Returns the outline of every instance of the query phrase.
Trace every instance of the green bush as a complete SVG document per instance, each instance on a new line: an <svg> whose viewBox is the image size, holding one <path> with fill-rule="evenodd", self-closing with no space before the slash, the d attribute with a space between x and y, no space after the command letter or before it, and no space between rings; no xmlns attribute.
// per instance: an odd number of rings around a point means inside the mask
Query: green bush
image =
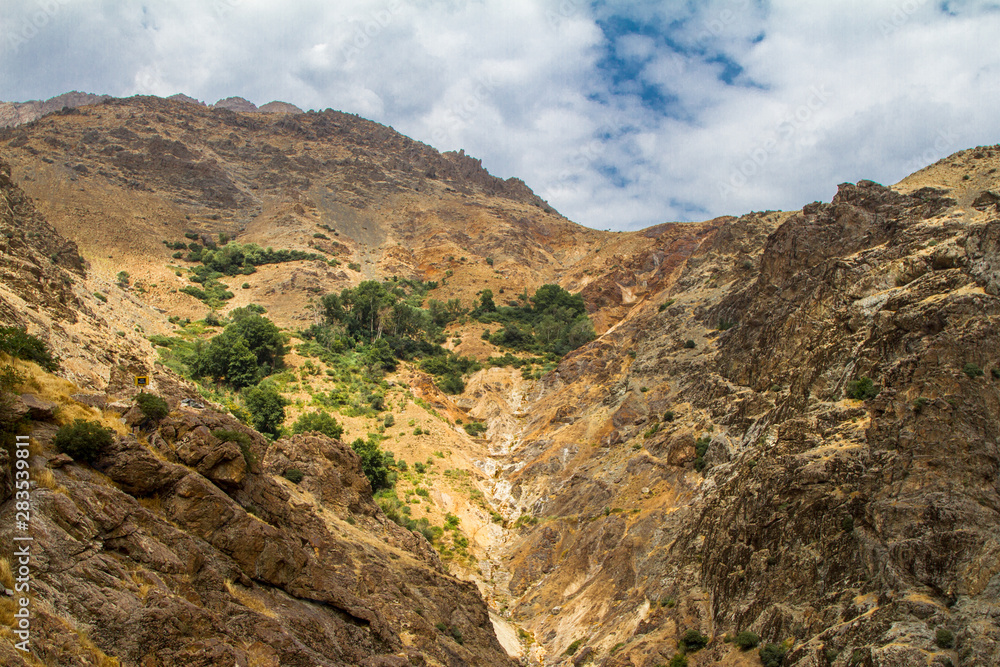
<svg viewBox="0 0 1000 667"><path fill-rule="evenodd" d="M169 412L169 406L163 398L152 394L140 393L135 398L136 403L147 419L152 422L158 422L166 416Z"/></svg>
<svg viewBox="0 0 1000 667"><path fill-rule="evenodd" d="M862 376L861 378L847 382L846 394L849 398L862 401L874 398L879 394L880 390L868 376Z"/></svg>
<svg viewBox="0 0 1000 667"><path fill-rule="evenodd" d="M0 327L0 351L22 360L35 362L46 371L53 372L59 368L58 359L52 355L46 343L36 337L17 327L11 326L9 327Z"/></svg>
<svg viewBox="0 0 1000 667"><path fill-rule="evenodd" d="M734 640L734 644L739 648L744 651L757 647L761 641L759 635L750 631L742 631L737 634Z"/></svg>
<svg viewBox="0 0 1000 667"><path fill-rule="evenodd" d="M691 339L687 339L684 344L684 348L689 349L694 349L696 346L695 341Z"/></svg>
<svg viewBox="0 0 1000 667"><path fill-rule="evenodd" d="M780 667L787 652L783 645L770 643L759 649L759 657L764 667Z"/></svg>
<svg viewBox="0 0 1000 667"><path fill-rule="evenodd" d="M936 630L935 641L940 648L949 649L954 648L954 634L949 630L944 628L940 628Z"/></svg>
<svg viewBox="0 0 1000 667"><path fill-rule="evenodd" d="M969 378L973 379L984 376L984 372L977 364L970 362L963 367L963 371Z"/></svg>
<svg viewBox="0 0 1000 667"><path fill-rule="evenodd" d="M688 660L685 654L679 652L674 654L668 666L669 667L688 667Z"/></svg>
<svg viewBox="0 0 1000 667"><path fill-rule="evenodd" d="M709 638L698 631L694 629L687 629L679 641L680 648L683 652L688 653L695 652L703 648L707 645Z"/></svg>
<svg viewBox="0 0 1000 667"><path fill-rule="evenodd" d="M478 437L487 431L488 427L485 423L477 421L473 421L463 427L468 434L473 437Z"/></svg>
<svg viewBox="0 0 1000 667"><path fill-rule="evenodd" d="M573 656L582 644L584 640L582 639L577 639L570 644L564 652L563 655L568 656Z"/></svg>
<svg viewBox="0 0 1000 667"><path fill-rule="evenodd" d="M300 469L295 468L291 468L284 472L284 478L293 483L298 484L304 479L305 475Z"/></svg>
<svg viewBox="0 0 1000 667"><path fill-rule="evenodd" d="M255 429L262 433L277 437L280 432L280 428L285 418L284 406L289 402L281 396L273 384L262 384L245 389L243 393L243 406L250 412L251 422Z"/></svg>
<svg viewBox="0 0 1000 667"><path fill-rule="evenodd" d="M53 443L59 450L77 460L92 462L106 449L113 443L113 431L94 421L77 419L72 423L61 427L56 433Z"/></svg>
<svg viewBox="0 0 1000 667"><path fill-rule="evenodd" d="M316 411L308 414L304 413L298 417L292 427L293 433L318 432L334 439L338 439L342 437L343 431L343 426L333 417L328 413L324 411Z"/></svg>

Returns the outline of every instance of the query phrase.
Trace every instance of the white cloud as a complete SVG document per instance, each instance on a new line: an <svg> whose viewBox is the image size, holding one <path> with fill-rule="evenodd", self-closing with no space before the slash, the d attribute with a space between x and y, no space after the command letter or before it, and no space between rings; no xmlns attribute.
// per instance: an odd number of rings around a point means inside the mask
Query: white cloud
<svg viewBox="0 0 1000 667"><path fill-rule="evenodd" d="M118 95L183 92L208 102L238 94L260 104L279 98L306 108L338 108L372 118L444 150L463 148L500 177L519 176L572 220L600 228L632 228L674 219L696 219L763 208L794 208L817 198L830 198L838 182L868 178L890 183L956 149L1000 140L1000 56L994 47L1000 15L988 2L913 0L875 3L853 0L818 3L719 0L697 3L555 0L520 0L502 3L470 0L354 0L275 3L264 0L176 0L143 5L109 0L38 0L5 8L0 30L5 66L0 69L0 99L46 98L74 88Z"/></svg>

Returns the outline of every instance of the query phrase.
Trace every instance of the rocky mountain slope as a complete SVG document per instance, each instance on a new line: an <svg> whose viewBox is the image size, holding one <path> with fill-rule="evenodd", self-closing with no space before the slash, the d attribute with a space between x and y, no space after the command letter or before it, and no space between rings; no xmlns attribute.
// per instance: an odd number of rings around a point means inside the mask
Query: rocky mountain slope
<svg viewBox="0 0 1000 667"><path fill-rule="evenodd" d="M4 665L450 665L509 664L476 587L447 574L437 553L421 537L389 521L374 502L358 456L347 445L320 435L298 435L269 445L262 436L231 417L197 403L187 408L180 400L199 398L191 387L144 357L142 345L128 335L109 337L94 296L79 289L87 274L74 244L61 238L38 214L1 165L0 171L3 289L0 293L4 323L40 332L62 352L78 344L77 356L112 368L101 393L89 392L32 364L0 354L4 367L20 372L22 396L0 400L4 424L26 417L34 481L30 511L32 621L29 654L15 650L12 629L17 597L0 596L1 654ZM58 452L52 441L58 426L78 418L95 419L116 430L113 444L87 465ZM5 447L0 450L0 533L8 546L16 535L13 456ZM132 374L151 374L150 390L169 399L170 416L150 420L124 397L133 395ZM5 551L0 566L3 587L13 589L12 555ZM288 480L293 469L305 478L300 485Z"/></svg>
<svg viewBox="0 0 1000 667"><path fill-rule="evenodd" d="M98 610L67 604L74 585L101 596L104 560L72 577L53 568L44 600L60 599L47 623L90 629L92 644L128 665L160 652L183 665L190 651L291 663L331 649L333 664L369 659L503 665L498 643L524 663L652 667L682 662L678 644L693 631L707 644L687 643L686 665L787 665L992 665L1000 661L1000 548L998 292L1000 285L1000 146L964 150L888 188L867 181L842 185L833 201L790 212L764 212L620 235L587 230L563 219L517 180L496 180L465 154L442 154L370 122L338 112L272 115L202 107L185 101L135 98L80 108L3 131L0 152L30 199L4 180L9 213L0 314L46 338L66 360L64 374L109 398L128 398L130 376L146 370L176 410L144 439L119 437L116 453L88 468L69 465L53 473L67 493L41 491L48 517L57 517L58 497L90 499L98 482L129 510L136 537L103 549L142 571L139 593L122 602L141 615L153 606L140 587L154 585L164 606L185 601L205 621L139 640L95 634ZM223 233L241 241L321 253L326 257L261 267L221 310L257 302L290 331L315 320L315 299L373 276L441 280L434 298L470 301L486 287L501 300L551 281L581 292L600 336L538 377L500 366L477 371L459 395L446 396L418 369L403 365L386 396L396 420L383 445L398 458L442 463L425 502L406 484L399 492L433 518L459 517L473 557L438 560L421 537L386 520L360 479L349 447L309 437L253 442L258 462L244 460L210 431L240 428L224 413L178 408L195 390L160 365L142 334L177 332L167 317L203 317L207 306L177 289L188 283L164 241ZM449 349L483 358L503 352L481 338L483 326L473 321L448 326ZM228 621L228 605L272 619L268 635ZM300 401L313 360L291 354ZM742 650L730 639L751 631L767 651ZM301 488L280 477L290 466L311 467ZM364 434L375 422L343 415L348 431ZM470 437L458 426L473 419L488 426L483 438ZM194 559L210 564L204 576L171 564ZM126 266L133 284L122 288L113 278ZM139 557L154 538L167 549ZM54 456L41 437L38 462Z"/></svg>

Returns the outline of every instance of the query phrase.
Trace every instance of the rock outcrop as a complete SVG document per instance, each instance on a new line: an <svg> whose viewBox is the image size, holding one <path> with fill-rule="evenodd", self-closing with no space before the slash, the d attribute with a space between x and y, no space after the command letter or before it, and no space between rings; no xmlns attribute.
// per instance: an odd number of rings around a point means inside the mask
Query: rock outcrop
<svg viewBox="0 0 1000 667"><path fill-rule="evenodd" d="M486 609L474 585L451 578L422 537L387 521L373 501L357 455L348 446L320 435L299 436L267 446L263 438L225 414L181 409L164 419L140 441L123 435L90 466L75 464L57 466L48 485L35 487L32 518L33 656L45 664L76 664L87 653L116 657L122 665L504 665L510 663L496 639ZM38 447L31 466L38 471L56 453L49 443L55 428L35 423L33 435ZM300 486L270 473L295 464L306 472ZM5 543L12 534L14 503L0 507ZM10 654L4 664L26 665L22 658Z"/></svg>

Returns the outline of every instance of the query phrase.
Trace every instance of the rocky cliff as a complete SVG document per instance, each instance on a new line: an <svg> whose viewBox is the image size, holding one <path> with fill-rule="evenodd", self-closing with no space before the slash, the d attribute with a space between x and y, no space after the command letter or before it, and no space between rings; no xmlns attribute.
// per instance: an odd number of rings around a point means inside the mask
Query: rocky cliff
<svg viewBox="0 0 1000 667"><path fill-rule="evenodd" d="M269 115L137 97L83 107L3 131L0 147L12 166L6 192L3 317L47 338L65 359L63 374L110 398L129 398L128 378L146 369L175 410L158 425L141 424L138 438L123 429L112 453L90 466L64 465L39 492L47 545L68 558L43 571L47 657L103 650L129 664L166 655L162 664L318 664L504 664L504 649L526 664L654 667L684 660L689 664L836 666L989 665L1000 663L1000 549L998 291L1000 287L1000 146L963 150L889 188L867 181L842 185L832 202L615 235L583 229L558 216L516 179L496 179L465 153L443 154L368 121L336 112ZM195 390L158 365L144 334L178 331L166 317L202 317L207 308L176 290L186 284L162 241L223 232L243 241L327 253L343 265L308 260L261 268L223 309L257 302L291 331L313 320L310 300L367 278L412 277L443 282L434 298L470 301L487 287L502 301L547 281L581 292L600 336L543 374L493 367L469 377L463 393L446 397L424 373L404 364L385 392L398 426L381 426L393 455L445 468L427 487L403 486L407 502L430 518L459 517L470 542L468 554L441 562L422 537L388 522L373 503L350 449L325 438L299 436L269 445L215 409L191 410L178 405ZM484 326L472 321L448 325L449 349L483 358L503 352L481 338ZM332 369L290 354L296 401L305 404ZM39 424L36 462L60 465L48 443L53 427ZM381 428L370 418L341 416L354 434ZM731 640L742 631L760 637L760 647L744 651ZM98 629L142 618L126 637ZM246 450L213 432L240 431L250 440ZM130 612L119 615L89 599L117 599ZM487 426L483 437L470 436L459 425L476 419ZM125 265L137 280L124 288L112 278ZM300 485L282 477L292 468L306 472Z"/></svg>
<svg viewBox="0 0 1000 667"><path fill-rule="evenodd" d="M683 632L694 629L711 639L706 650L689 655L692 664L753 664L757 654L744 654L723 639L748 630L783 648L785 665L990 665L1000 661L998 439L998 295L995 270L998 214L990 196L1000 149L982 148L961 153L930 170L937 186L844 184L831 204L816 203L795 214L755 214L723 223L686 258L674 279L595 343L567 357L545 380L495 490L511 513L529 518L505 550L515 613L555 657L571 645L601 665L657 665L672 659ZM872 380L871 392L857 390L864 377Z"/></svg>

